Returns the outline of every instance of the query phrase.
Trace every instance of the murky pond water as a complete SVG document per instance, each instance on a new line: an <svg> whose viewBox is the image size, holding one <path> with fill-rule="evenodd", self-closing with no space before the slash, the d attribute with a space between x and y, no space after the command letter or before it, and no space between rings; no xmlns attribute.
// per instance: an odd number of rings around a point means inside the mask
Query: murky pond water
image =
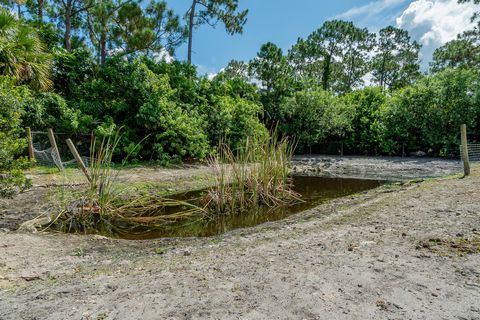
<svg viewBox="0 0 480 320"><path fill-rule="evenodd" d="M114 230L110 230L103 233L111 237L135 240L160 238L165 237L202 237L211 236L224 233L230 230L241 228L250 227L270 221L275 221L306 210L314 207L328 200L375 188L383 184L383 182L378 180L345 179L337 178L329 178L306 176L296 176L293 178L294 190L302 195L303 202L288 206L272 209L268 207L263 207L257 208L251 212L240 215L227 216L210 221L193 221L174 224L160 228L156 228L123 226L117 225ZM176 196L177 199L192 199L201 197L206 191L193 191Z"/></svg>

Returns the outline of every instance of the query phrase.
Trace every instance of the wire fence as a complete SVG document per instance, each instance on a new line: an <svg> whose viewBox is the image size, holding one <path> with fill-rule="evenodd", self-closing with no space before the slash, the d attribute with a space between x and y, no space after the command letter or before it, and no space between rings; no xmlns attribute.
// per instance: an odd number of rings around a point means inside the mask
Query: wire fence
<svg viewBox="0 0 480 320"><path fill-rule="evenodd" d="M457 144L450 148L442 148L441 150L431 147L418 147L416 142L408 141L404 141L396 142L388 154L382 151L381 147L369 146L353 145L350 143L342 141L329 141L318 143L308 148L304 148L299 152L308 154L323 155L350 156L372 156L372 157L389 155L387 156L412 157L439 157L449 159L460 159L461 154Z"/></svg>
<svg viewBox="0 0 480 320"><path fill-rule="evenodd" d="M480 162L480 144L468 144L468 157L471 162ZM464 153L460 152L460 157L463 162L463 154ZM463 146L460 146L460 151L462 147Z"/></svg>
<svg viewBox="0 0 480 320"><path fill-rule="evenodd" d="M31 134L33 153L36 163L43 166L55 166L60 169L76 164L66 142L67 139L71 139L85 164L88 165L90 156L90 149L93 139L93 135L87 134L53 133L54 135L58 152L53 148L48 136L48 132L38 131L32 131Z"/></svg>

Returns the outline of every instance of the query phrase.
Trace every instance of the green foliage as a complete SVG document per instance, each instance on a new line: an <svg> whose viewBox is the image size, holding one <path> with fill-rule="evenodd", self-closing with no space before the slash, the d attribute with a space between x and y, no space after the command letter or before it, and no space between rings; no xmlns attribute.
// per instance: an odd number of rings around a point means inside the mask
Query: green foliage
<svg viewBox="0 0 480 320"><path fill-rule="evenodd" d="M289 53L289 57L290 63L294 68L298 78L302 80L312 80L322 85L323 89L327 90L331 89L337 92L348 92L363 84L363 76L368 72L370 51L373 49L374 41L374 35L370 33L366 28L362 29L355 27L353 23L339 20L326 21L321 27L310 35L307 40L299 39L296 45L293 46Z"/></svg>
<svg viewBox="0 0 480 320"><path fill-rule="evenodd" d="M242 61L232 60L227 64L227 65L217 76L217 78L225 79L229 80L238 79L244 80L242 81L247 82L250 80L250 68L248 63Z"/></svg>
<svg viewBox="0 0 480 320"><path fill-rule="evenodd" d="M194 105L199 103L200 98L197 93L197 87L198 78L196 68L190 64L183 62L175 61L171 63L167 63L164 61L158 62L158 63L151 59L144 57L141 61L146 64L148 68L158 75L167 75L170 86L174 90L172 97L178 104Z"/></svg>
<svg viewBox="0 0 480 320"><path fill-rule="evenodd" d="M24 87L16 87L13 80L5 77L0 77L0 197L11 196L16 192L27 188L30 184L29 180L25 178L21 170L26 168L29 164L26 159L20 157L25 149L26 143L21 125L21 117L24 112L24 96L28 94L28 89Z"/></svg>
<svg viewBox="0 0 480 320"><path fill-rule="evenodd" d="M254 139L254 137L259 137L263 138L267 135L267 131L258 118L258 115L262 109L260 105L242 98L226 96L216 96L212 102L202 106L201 112L205 117L206 131L213 146L223 141L229 141L231 149L235 150L239 147L245 144L246 138Z"/></svg>
<svg viewBox="0 0 480 320"><path fill-rule="evenodd" d="M182 24L179 17L170 9L168 9L166 1L150 1L145 9L141 4L130 1L121 6L114 20L116 24L113 28L113 36L115 45L124 50L119 54L130 54L142 52L148 53L149 52L155 53L164 50L173 56L175 48L183 42L187 34L187 29Z"/></svg>
<svg viewBox="0 0 480 320"><path fill-rule="evenodd" d="M382 116L385 128L384 147L386 152L399 152L400 146L399 142L405 141L409 150L425 150L432 149L433 154L446 156L452 153L457 153L459 140L459 125L465 123L471 132L479 132L480 108L480 92L478 84L480 80L478 71L470 70L455 70L447 69L431 77L424 78L413 85L397 92L387 101L387 105Z"/></svg>
<svg viewBox="0 0 480 320"><path fill-rule="evenodd" d="M446 68L480 68L480 41L476 41L473 37L469 37L467 33L455 40L452 40L441 47L436 49L433 55L433 60L431 64L431 69L433 72L437 72Z"/></svg>
<svg viewBox="0 0 480 320"><path fill-rule="evenodd" d="M50 77L51 73L51 55L45 51L46 47L41 41L34 29L28 25L16 19L7 9L0 7L0 74L6 76L14 77L17 84L30 84L33 88L45 90L51 88L52 84Z"/></svg>
<svg viewBox="0 0 480 320"><path fill-rule="evenodd" d="M344 136L347 132L351 130L351 124L353 116L353 111L350 105L335 96L331 93L320 88L305 90L294 93L292 97L286 98L281 105L281 111L283 120L280 129L283 134L295 138L298 143L299 149L303 150L321 142L328 138L333 139Z"/></svg>
<svg viewBox="0 0 480 320"><path fill-rule="evenodd" d="M53 92L32 92L24 108L24 114L22 118L22 124L26 127L30 127L36 130L46 131L49 128L55 128L56 131L61 132L73 132L78 131L81 114L79 110L74 110L69 107L63 97Z"/></svg>
<svg viewBox="0 0 480 320"><path fill-rule="evenodd" d="M83 48L76 49L69 52L63 49L58 49L54 50L54 69L53 73L54 89L56 92L68 98L72 98L80 85L94 76L96 69L93 63L91 52Z"/></svg>
<svg viewBox="0 0 480 320"><path fill-rule="evenodd" d="M0 0L1 5L17 10L21 18L17 19L6 8L0 10L0 73L13 79L2 78L1 92L4 105L13 105L12 110L3 113L3 121L19 128L29 126L36 130L44 130L48 127L68 133L95 133L108 137L115 128L122 127L123 133L114 154L115 162L129 153L134 159L155 160L163 163L206 158L221 141L229 141L231 150L239 150L249 139L266 137L268 129L278 126L281 136L290 136L298 140L299 150L303 151L325 141L342 140L350 152L365 154L399 154L403 142L407 143L407 150L431 150L434 155L446 155L456 151L458 124L465 121L475 135L479 130L478 92L479 38L478 27L464 33L435 52L431 75L422 79L419 63L420 45L411 39L407 31L391 27L380 30L377 36L351 22L336 20L326 22L305 39L300 39L286 54L273 43L263 44L254 60L246 62L232 60L214 79L199 76L195 66L181 61L166 62L175 49L190 34L189 51L191 55L193 30L205 23L213 25L221 21L229 34L242 33L248 10L239 10L239 0L193 0L186 15L187 25L162 0L153 0L141 5L138 1L120 0L11 1ZM12 171L24 147L24 141L15 138L3 144L5 170ZM376 87L363 88L366 77L370 75ZM59 48L61 41L65 49Z"/></svg>
<svg viewBox="0 0 480 320"><path fill-rule="evenodd" d="M419 51L422 46L415 41L411 41L408 31L389 26L379 31L377 47L377 53L373 59L372 64L372 71L374 78L374 82L379 86L385 89L395 90L411 84L416 80L420 78Z"/></svg>
<svg viewBox="0 0 480 320"><path fill-rule="evenodd" d="M260 92L262 93L261 97L261 101L264 107L266 122L271 125L277 122L280 118L279 104L282 98L290 93L292 88L293 80L291 69L281 49L273 43L266 43L261 48L256 57L250 63L252 75L260 82L261 87Z"/></svg>
<svg viewBox="0 0 480 320"><path fill-rule="evenodd" d="M175 91L170 87L168 75L157 75L144 63L140 60L135 60L131 63L120 59L110 59L94 79L83 84L77 91L79 99L77 106L83 114L91 116L97 122L125 127L125 132L119 144L119 150L126 151L132 143L134 144L149 136L144 142L141 148L140 154L143 158L164 160L169 157L188 158L204 158L208 152L208 141L202 127L203 123L194 111L182 109L176 102L174 96Z"/></svg>
<svg viewBox="0 0 480 320"><path fill-rule="evenodd" d="M346 143L348 148L356 153L377 154L381 152L380 144L382 143L383 126L382 119L382 113L383 107L388 98L379 87L375 88L367 88L355 91L344 96L342 100L354 110L354 114L351 125L351 131L347 135Z"/></svg>

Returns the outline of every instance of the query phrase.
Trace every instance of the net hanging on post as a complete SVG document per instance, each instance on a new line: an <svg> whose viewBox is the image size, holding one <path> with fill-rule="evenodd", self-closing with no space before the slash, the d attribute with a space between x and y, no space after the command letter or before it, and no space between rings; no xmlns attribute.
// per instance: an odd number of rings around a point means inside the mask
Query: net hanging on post
<svg viewBox="0 0 480 320"><path fill-rule="evenodd" d="M63 167L67 167L75 164L75 160L69 151L65 141L69 138L76 142L76 146L80 152L83 162L88 166L90 158L89 157L90 153L91 135L72 135L61 133L55 133L55 136L60 157L60 159L57 154L49 142L47 132L34 131L36 132L32 132L33 150L36 163L43 166L55 166L60 169ZM64 161L61 159L69 159L68 161Z"/></svg>

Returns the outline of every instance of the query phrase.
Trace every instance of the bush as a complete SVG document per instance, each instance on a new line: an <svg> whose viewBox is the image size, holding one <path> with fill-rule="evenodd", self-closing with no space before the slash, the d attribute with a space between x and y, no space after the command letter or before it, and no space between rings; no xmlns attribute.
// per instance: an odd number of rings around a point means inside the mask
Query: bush
<svg viewBox="0 0 480 320"><path fill-rule="evenodd" d="M266 129L259 119L258 114L262 111L262 107L258 104L241 98L233 98L229 96L215 96L212 101L201 106L201 112L204 116L207 134L212 145L218 145L221 140L228 141L231 148L235 150L239 147L245 144L247 138L263 138L268 134Z"/></svg>
<svg viewBox="0 0 480 320"><path fill-rule="evenodd" d="M295 93L290 97L284 99L280 107L282 118L280 129L283 134L295 138L298 144L298 150L302 151L328 139L334 140L342 137L351 130L351 124L354 113L353 107L335 96L331 93L317 88L300 91Z"/></svg>
<svg viewBox="0 0 480 320"><path fill-rule="evenodd" d="M90 125L96 126L100 123L107 127L113 125L126 128L119 145L119 156L124 156L133 146L143 140L138 153L138 157L166 161L164 160L172 157L181 159L192 158L201 159L205 157L209 151L207 137L203 129L203 123L195 111L183 109L177 104L174 97L175 91L170 87L168 75L157 75L140 59L129 62L119 59L110 59L98 74L96 78L83 84L77 91L80 100L75 104L82 112L84 120L89 120Z"/></svg>
<svg viewBox="0 0 480 320"><path fill-rule="evenodd" d="M354 112L351 127L352 130L346 135L346 145L348 149L356 154L377 154L383 150L380 148L382 141L384 128L381 116L384 105L388 98L382 91L381 88L366 88L361 90L355 91L347 94L342 98L345 103L351 106Z"/></svg>
<svg viewBox="0 0 480 320"><path fill-rule="evenodd" d="M15 87L15 80L4 77L0 77L0 196L11 196L18 191L20 191L30 186L30 182L25 177L21 170L26 168L29 164L27 160L21 156L25 149L26 145L26 140L21 136L24 136L24 132L21 126L21 117L24 111L25 96L28 100L29 90L25 87Z"/></svg>
<svg viewBox="0 0 480 320"><path fill-rule="evenodd" d="M29 102L24 105L24 113L22 117L22 123L24 127L30 127L36 130L46 131L47 128L55 128L55 131L64 132L72 132L78 130L79 126L79 119L81 115L80 111L69 108L64 98L57 94L52 92L31 92L25 100Z"/></svg>
<svg viewBox="0 0 480 320"><path fill-rule="evenodd" d="M458 153L459 137L459 126L465 122L470 131L479 132L480 108L480 92L479 88L480 78L478 72L471 70L456 70L448 69L430 77L426 77L410 87L397 91L388 101L382 116L385 129L385 135L382 143L385 152L399 153L402 141L408 142L407 148L412 151L421 150L426 151L430 150L432 154L445 156Z"/></svg>

